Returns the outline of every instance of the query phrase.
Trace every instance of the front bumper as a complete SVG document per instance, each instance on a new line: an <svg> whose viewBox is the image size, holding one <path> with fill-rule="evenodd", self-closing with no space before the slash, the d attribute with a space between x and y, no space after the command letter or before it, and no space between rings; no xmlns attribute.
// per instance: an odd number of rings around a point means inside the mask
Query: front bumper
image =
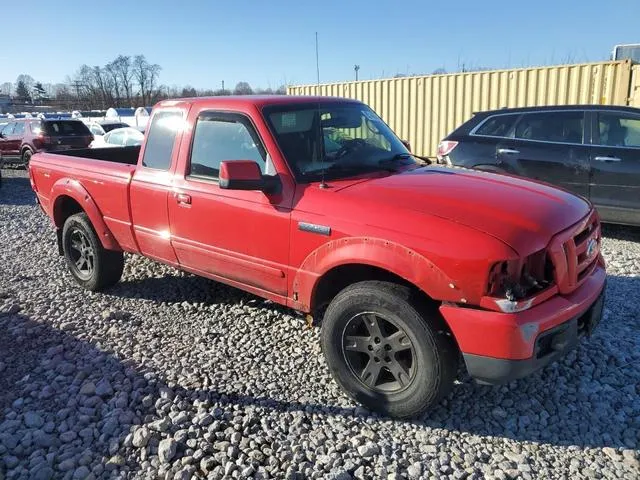
<svg viewBox="0 0 640 480"><path fill-rule="evenodd" d="M523 377L551 363L575 347L580 337L591 333L602 317L606 280L605 269L598 265L592 274L577 290L566 296L558 295L526 311L510 314L444 305L440 309L451 329L462 352L469 374L481 383L499 384Z"/></svg>
<svg viewBox="0 0 640 480"><path fill-rule="evenodd" d="M463 354L468 373L480 383L489 384L503 384L530 374L557 360L577 345L579 338L585 335L590 335L593 330L601 321L605 295L604 290L593 305L583 314L539 335L535 343L535 354L530 359L518 360L503 359L471 354Z"/></svg>

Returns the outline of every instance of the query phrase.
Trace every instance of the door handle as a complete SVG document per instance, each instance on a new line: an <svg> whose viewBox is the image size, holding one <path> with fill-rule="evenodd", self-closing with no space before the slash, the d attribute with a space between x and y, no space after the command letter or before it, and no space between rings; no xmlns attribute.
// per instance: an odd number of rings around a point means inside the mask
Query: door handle
<svg viewBox="0 0 640 480"><path fill-rule="evenodd" d="M597 156L593 159L596 161L603 162L621 162L621 159L617 157L603 156Z"/></svg>
<svg viewBox="0 0 640 480"><path fill-rule="evenodd" d="M499 154L511 155L520 154L520 152L519 150L504 148L499 148L497 151L498 155Z"/></svg>
<svg viewBox="0 0 640 480"><path fill-rule="evenodd" d="M190 205L192 200L191 196L187 194L181 193L175 193L174 195L177 202L177 203Z"/></svg>

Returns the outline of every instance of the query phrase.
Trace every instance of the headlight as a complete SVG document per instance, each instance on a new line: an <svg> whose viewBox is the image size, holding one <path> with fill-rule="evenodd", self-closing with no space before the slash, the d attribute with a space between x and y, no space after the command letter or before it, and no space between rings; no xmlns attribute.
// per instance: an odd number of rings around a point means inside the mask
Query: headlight
<svg viewBox="0 0 640 480"><path fill-rule="evenodd" d="M511 313L528 309L533 302L533 297L553 284L553 266L545 250L541 250L523 259L516 259L499 262L493 265L490 271L487 286L487 294L502 312Z"/></svg>

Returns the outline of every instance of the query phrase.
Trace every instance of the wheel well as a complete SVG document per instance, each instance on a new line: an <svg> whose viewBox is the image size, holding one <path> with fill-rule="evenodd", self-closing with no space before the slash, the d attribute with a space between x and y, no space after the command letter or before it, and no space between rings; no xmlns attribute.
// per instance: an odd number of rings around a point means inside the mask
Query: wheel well
<svg viewBox="0 0 640 480"><path fill-rule="evenodd" d="M70 196L62 195L56 199L54 207L54 221L57 228L61 230L67 218L74 214L79 213L84 211L78 202Z"/></svg>
<svg viewBox="0 0 640 480"><path fill-rule="evenodd" d="M385 281L406 286L417 292L421 295L430 303L435 303L434 300L427 296L422 290L403 278L393 273L381 268L369 265L361 264L348 264L335 267L324 274L320 279L314 290L311 305L311 311L320 319L324 311L333 298L342 290L348 286L358 282L372 280Z"/></svg>

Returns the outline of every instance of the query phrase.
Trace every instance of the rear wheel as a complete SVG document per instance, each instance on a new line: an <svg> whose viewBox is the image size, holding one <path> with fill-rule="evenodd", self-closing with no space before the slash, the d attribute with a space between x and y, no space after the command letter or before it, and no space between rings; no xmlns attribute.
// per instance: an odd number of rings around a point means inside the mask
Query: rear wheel
<svg viewBox="0 0 640 480"><path fill-rule="evenodd" d="M118 282L122 274L124 265L124 256L122 252L108 250L103 247L85 212L71 215L66 221L63 228L62 240L65 259L72 275L78 284L91 291L96 291L112 285Z"/></svg>
<svg viewBox="0 0 640 480"><path fill-rule="evenodd" d="M33 154L33 152L29 149L25 149L22 154L22 161L26 169L30 161Z"/></svg>
<svg viewBox="0 0 640 480"><path fill-rule="evenodd" d="M394 417L404 418L417 416L437 404L450 390L456 375L458 358L456 345L446 330L436 308L431 308L407 287L385 282L367 281L355 284L345 289L336 296L327 309L322 326L322 347L330 370L336 381L350 397L372 410Z"/></svg>

